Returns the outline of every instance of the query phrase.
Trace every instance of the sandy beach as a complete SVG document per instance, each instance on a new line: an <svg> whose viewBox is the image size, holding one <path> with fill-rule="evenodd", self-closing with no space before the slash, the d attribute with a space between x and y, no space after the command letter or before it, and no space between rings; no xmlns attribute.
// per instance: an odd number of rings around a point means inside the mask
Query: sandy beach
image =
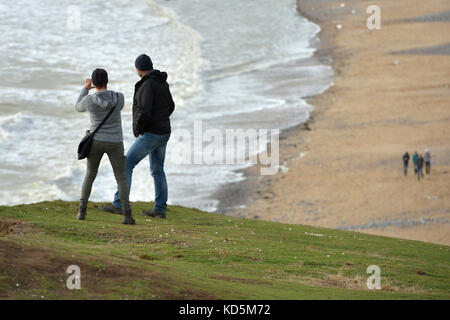
<svg viewBox="0 0 450 320"><path fill-rule="evenodd" d="M324 93L309 100L315 108L308 123L283 132L280 142L280 164L288 169L273 176L261 177L256 166L245 171L248 179L239 186L230 186L221 193L228 193L228 201L235 194L234 206L245 200L246 209L227 210L223 200L222 212L232 215L296 224L313 225L450 245L450 92L450 40L448 33L450 26L450 1L440 0L376 1L381 10L381 29L369 30L366 25L367 17L366 8L374 3L370 1L299 0L298 9L304 16L322 26L320 46L316 54L320 59L329 60L335 72L334 85ZM401 158L405 151L423 153L425 148L429 148L432 155L432 172L419 182L411 167L407 176L403 175Z"/></svg>

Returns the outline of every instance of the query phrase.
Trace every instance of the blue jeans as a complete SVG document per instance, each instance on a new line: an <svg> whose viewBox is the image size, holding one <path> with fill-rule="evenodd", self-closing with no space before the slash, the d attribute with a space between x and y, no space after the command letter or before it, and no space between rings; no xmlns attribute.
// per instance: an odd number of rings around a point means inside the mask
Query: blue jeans
<svg viewBox="0 0 450 320"><path fill-rule="evenodd" d="M155 198L153 210L159 213L165 213L167 205L168 191L166 178L164 170L164 163L167 143L170 137L170 134L160 135L153 134L146 132L138 137L126 154L126 175L129 194L131 189L133 170L138 163L148 155L149 155L150 169L151 174L154 180ZM114 200L113 205L119 208L122 208L118 190L114 196Z"/></svg>

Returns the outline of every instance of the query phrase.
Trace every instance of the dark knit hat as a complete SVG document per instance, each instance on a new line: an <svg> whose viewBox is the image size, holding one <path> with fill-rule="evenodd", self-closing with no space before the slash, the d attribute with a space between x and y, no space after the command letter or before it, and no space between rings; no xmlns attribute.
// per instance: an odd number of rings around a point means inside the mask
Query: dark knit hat
<svg viewBox="0 0 450 320"><path fill-rule="evenodd" d="M135 61L135 67L140 70L145 71L153 70L153 64L149 56L145 54L142 54L138 56Z"/></svg>

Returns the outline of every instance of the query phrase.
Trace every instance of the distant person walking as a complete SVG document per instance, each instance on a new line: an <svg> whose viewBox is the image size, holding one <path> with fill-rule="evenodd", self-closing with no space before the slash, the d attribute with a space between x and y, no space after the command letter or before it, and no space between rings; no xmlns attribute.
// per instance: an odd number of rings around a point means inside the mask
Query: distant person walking
<svg viewBox="0 0 450 320"><path fill-rule="evenodd" d="M422 179L424 178L423 171L424 159L422 155L420 155L417 160L417 170L418 180L420 181L421 177Z"/></svg>
<svg viewBox="0 0 450 320"><path fill-rule="evenodd" d="M415 151L412 157L412 160L414 168L414 172L416 175L417 171L417 161L419 157L418 153L416 152L418 151Z"/></svg>
<svg viewBox="0 0 450 320"><path fill-rule="evenodd" d="M402 158L403 159L403 163L404 175L407 175L409 160L410 160L410 156L408 152L405 152L405 153Z"/></svg>
<svg viewBox="0 0 450 320"><path fill-rule="evenodd" d="M124 156L123 135L121 121L121 111L124 105L124 95L119 92L115 92L111 90L107 90L108 75L105 69L95 69L92 74L92 79L87 79L83 88L77 100L75 107L77 111L82 112L89 111L90 115L91 128L91 132L97 128L111 111L112 112L105 122L95 134L93 140L87 159L87 169L82 188L80 201L77 218L80 220L85 220L87 212L87 205L91 192L93 183L96 177L101 159L105 153L108 155L119 189L123 206L121 213L124 218L122 224L135 224L128 198L128 190L125 172L125 166L126 160ZM93 94L88 94L89 90L95 87L97 91Z"/></svg>
<svg viewBox="0 0 450 320"><path fill-rule="evenodd" d="M430 174L431 170L431 154L428 149L425 149L424 156L425 163L426 169L426 174Z"/></svg>
<svg viewBox="0 0 450 320"><path fill-rule="evenodd" d="M135 84L135 88L132 111L133 111L133 130L136 140L126 154L127 159L126 170L126 174L128 186L128 193L125 199L122 193L119 189L114 196L114 200L112 204L104 206L99 206L99 209L113 213L120 213L126 199L131 189L133 170L138 163L148 156L150 164L150 172L154 181L155 199L153 209L142 211L142 214L149 217L162 218L166 218L166 211L168 195L168 190L164 166L166 151L166 146L171 134L170 115L173 113L175 106L167 81L167 73L154 69L153 64L149 56L142 54L136 58L135 63L136 71L141 79Z"/></svg>

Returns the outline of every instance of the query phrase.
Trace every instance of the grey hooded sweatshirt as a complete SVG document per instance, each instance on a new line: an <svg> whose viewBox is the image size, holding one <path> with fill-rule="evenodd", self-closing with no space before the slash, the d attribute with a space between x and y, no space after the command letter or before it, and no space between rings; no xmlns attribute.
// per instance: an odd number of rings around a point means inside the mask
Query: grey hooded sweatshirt
<svg viewBox="0 0 450 320"><path fill-rule="evenodd" d="M102 121L107 115L111 108L116 107L115 109L108 119L96 133L93 140L109 142L122 142L123 138L121 116L121 111L124 105L124 96L122 93L109 90L88 95L89 91L85 88L83 88L76 102L75 109L79 112L89 111L91 124L90 130L93 131Z"/></svg>

